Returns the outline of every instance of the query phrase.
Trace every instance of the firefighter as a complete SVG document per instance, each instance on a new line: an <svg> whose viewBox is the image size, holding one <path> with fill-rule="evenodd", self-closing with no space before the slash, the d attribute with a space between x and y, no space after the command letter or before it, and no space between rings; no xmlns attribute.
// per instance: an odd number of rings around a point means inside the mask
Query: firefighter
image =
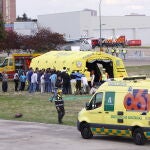
<svg viewBox="0 0 150 150"><path fill-rule="evenodd" d="M50 100L52 102L54 98L55 105L58 115L58 123L61 124L63 123L62 120L65 114L64 103L64 101L62 97L62 90L58 89L57 91L57 95L53 98Z"/></svg>
<svg viewBox="0 0 150 150"><path fill-rule="evenodd" d="M111 50L111 54L114 55L115 53L115 49L113 47Z"/></svg>

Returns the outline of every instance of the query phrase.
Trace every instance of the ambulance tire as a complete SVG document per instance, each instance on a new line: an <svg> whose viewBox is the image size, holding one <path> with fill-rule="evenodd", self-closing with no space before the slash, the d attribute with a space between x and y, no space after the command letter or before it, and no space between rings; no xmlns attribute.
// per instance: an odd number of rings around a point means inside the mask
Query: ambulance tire
<svg viewBox="0 0 150 150"><path fill-rule="evenodd" d="M81 134L84 139L89 139L93 137L93 135L88 124L83 124L81 130Z"/></svg>
<svg viewBox="0 0 150 150"><path fill-rule="evenodd" d="M134 128L133 135L133 139L136 145L144 145L146 141L146 139L142 130L143 129L137 128L135 130Z"/></svg>

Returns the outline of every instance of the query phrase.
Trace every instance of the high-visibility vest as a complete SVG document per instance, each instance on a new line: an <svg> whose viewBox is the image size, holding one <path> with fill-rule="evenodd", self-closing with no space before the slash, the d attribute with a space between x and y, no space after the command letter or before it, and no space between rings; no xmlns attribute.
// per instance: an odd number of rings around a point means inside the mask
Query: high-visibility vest
<svg viewBox="0 0 150 150"><path fill-rule="evenodd" d="M116 51L113 49L111 49L111 52L114 53Z"/></svg>

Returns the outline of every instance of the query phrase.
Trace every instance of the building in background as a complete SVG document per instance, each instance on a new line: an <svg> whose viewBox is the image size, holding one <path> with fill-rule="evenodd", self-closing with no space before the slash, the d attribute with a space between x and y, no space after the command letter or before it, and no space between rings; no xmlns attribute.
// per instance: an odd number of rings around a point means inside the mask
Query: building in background
<svg viewBox="0 0 150 150"><path fill-rule="evenodd" d="M16 0L0 0L0 12L3 16L5 23L8 24L12 23L16 21Z"/></svg>
<svg viewBox="0 0 150 150"><path fill-rule="evenodd" d="M3 0L0 0L0 14L2 14L3 8Z"/></svg>
<svg viewBox="0 0 150 150"><path fill-rule="evenodd" d="M25 35L34 35L38 30L37 22L35 21L28 21L24 22L14 22L14 31L18 33L18 34Z"/></svg>
<svg viewBox="0 0 150 150"><path fill-rule="evenodd" d="M51 29L51 31L56 32L63 34L67 41L68 40L76 40L82 38L99 38L100 36L100 19L96 12L92 10L86 9L82 11L69 12L63 13L39 15L38 18L38 25L39 27L43 27ZM124 35L125 36L127 40L141 40L143 46L150 46L150 42L149 38L150 32L150 16L149 16L134 14L135 15L123 16L101 16L101 28L102 38L116 38L122 35Z"/></svg>

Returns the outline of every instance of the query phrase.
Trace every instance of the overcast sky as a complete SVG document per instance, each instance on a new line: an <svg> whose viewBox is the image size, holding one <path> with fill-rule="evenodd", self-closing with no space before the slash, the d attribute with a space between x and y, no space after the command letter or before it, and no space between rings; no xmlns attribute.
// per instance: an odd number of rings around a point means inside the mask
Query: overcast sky
<svg viewBox="0 0 150 150"><path fill-rule="evenodd" d="M100 0L16 0L17 4L17 16L22 16L23 13L26 13L28 17L35 18L37 18L38 15L47 14L61 13L64 12L77 11L82 10L86 8L93 9L98 11ZM127 15L131 13L145 14L148 16L150 16L150 0L102 0L101 6L102 10L101 8L102 15L109 16L120 16Z"/></svg>

